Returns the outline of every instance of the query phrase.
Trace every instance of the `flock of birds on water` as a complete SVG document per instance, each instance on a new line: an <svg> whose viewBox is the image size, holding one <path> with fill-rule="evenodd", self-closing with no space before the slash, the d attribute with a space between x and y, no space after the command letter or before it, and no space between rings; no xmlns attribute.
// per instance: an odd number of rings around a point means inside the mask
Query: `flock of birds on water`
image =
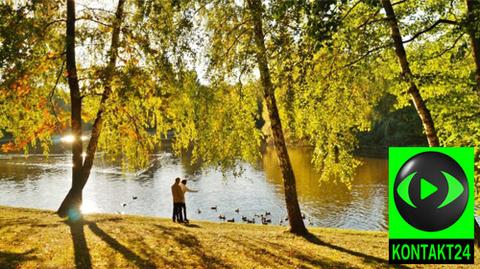
<svg viewBox="0 0 480 269"><path fill-rule="evenodd" d="M251 224L259 223L260 224L267 225L272 223L272 216L271 212L267 211L266 211L259 214L255 213L251 218L246 217L248 216L241 215L241 221ZM232 223L236 222L235 217L229 219L228 220L224 214L219 214L218 219L228 222ZM288 217L284 217L286 218L280 218L279 223L277 224L281 225L286 224L288 221ZM313 225L313 220L309 217L307 218L303 213L302 216L303 220L307 219L309 225ZM210 207L211 210L217 211L218 208L216 204L215 206ZM241 209L237 208L234 210L236 214L240 214L240 210ZM202 213L201 209L197 209L197 213L200 214Z"/></svg>
<svg viewBox="0 0 480 269"><path fill-rule="evenodd" d="M240 220L246 223L253 224L260 223L264 225L272 224L272 215L270 211L266 211L260 214L255 213L251 218L242 215ZM233 223L235 222L235 217L228 220L224 214L219 214L218 219L228 222ZM278 225L287 224L288 220L288 216L284 218L280 218ZM303 220L307 219L309 225L313 225L312 218L308 217L308 219L303 213L302 216ZM217 211L218 207L217 205L210 207L211 210ZM240 214L240 210L241 209L237 208L234 210L236 214ZM132 196L132 200L136 200L139 198L136 196ZM197 209L197 213L200 214L202 213L201 209ZM126 207L128 203L122 203L122 207ZM117 211L118 214L123 214L121 211Z"/></svg>

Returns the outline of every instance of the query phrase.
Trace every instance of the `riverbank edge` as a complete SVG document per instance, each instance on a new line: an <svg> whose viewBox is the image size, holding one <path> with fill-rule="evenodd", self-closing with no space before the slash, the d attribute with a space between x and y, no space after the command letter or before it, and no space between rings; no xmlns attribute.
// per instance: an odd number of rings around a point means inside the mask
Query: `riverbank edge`
<svg viewBox="0 0 480 269"><path fill-rule="evenodd" d="M54 211L26 208L0 206L0 268L36 268L40 267L59 268L383 268L387 267L388 253L388 233L379 231L366 231L332 228L308 228L312 235L308 238L294 236L286 231L286 227L271 225L260 225L233 223L218 223L193 220L190 225L174 224L170 219L132 215L98 214L86 214L82 223L69 224L57 216ZM424 268L418 265L407 268ZM480 258L476 249L476 257ZM449 268L460 268L456 266Z"/></svg>

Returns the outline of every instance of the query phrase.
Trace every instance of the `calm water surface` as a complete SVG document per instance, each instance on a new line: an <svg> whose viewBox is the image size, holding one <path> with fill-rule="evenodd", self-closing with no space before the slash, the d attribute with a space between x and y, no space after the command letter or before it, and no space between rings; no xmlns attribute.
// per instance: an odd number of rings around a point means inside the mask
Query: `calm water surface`
<svg viewBox="0 0 480 269"><path fill-rule="evenodd" d="M225 175L212 168L199 169L188 164L186 160L174 157L169 153L162 153L152 156L154 160L148 169L135 173L123 172L120 166L109 164L100 157L96 159L95 165L84 191L84 203L82 210L87 213L96 212L171 217L172 200L170 190L173 179L178 176L189 178L189 188L200 190L198 193L187 193L187 205L189 218L216 221L220 221L217 216L221 214L241 222L241 216L251 216L267 211L271 212L273 224L279 224L281 219L285 218L283 187L281 175L273 150L267 150L257 168L244 163L245 172L238 178L229 173ZM304 148L291 148L289 152L297 179L297 188L302 209L306 216L306 224L315 226L349 228L371 230L387 230L387 160L366 158L361 159L364 164L358 168L350 190L332 183L318 184L318 175L310 163L310 152ZM71 185L71 157L67 154L55 154L47 158L40 155L0 155L0 205L49 209L56 210ZM217 211L209 209L215 205L219 207ZM240 213L235 213L236 208L240 209ZM133 195L139 198L133 200Z"/></svg>

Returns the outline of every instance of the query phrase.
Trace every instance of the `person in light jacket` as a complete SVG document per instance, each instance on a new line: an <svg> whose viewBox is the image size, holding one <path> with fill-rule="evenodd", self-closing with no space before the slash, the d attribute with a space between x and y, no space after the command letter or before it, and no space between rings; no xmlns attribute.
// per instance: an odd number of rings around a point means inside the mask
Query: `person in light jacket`
<svg viewBox="0 0 480 269"><path fill-rule="evenodd" d="M180 215L182 215L182 210L183 212L183 216L181 216L183 219L185 223L187 223L189 222L187 218L186 208L185 197L185 193L188 192L198 192L198 190L194 190L190 189L186 186L187 182L187 180L185 179L181 181L180 185L182 192L182 201L179 206L180 208Z"/></svg>

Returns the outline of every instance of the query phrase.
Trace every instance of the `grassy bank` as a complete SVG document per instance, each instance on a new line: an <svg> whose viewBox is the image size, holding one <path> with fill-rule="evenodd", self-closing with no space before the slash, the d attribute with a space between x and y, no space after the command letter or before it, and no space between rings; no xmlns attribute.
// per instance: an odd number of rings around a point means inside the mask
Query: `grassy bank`
<svg viewBox="0 0 480 269"><path fill-rule="evenodd" d="M188 226L173 223L167 219L101 214L86 215L84 223L73 225L67 224L50 211L4 207L0 207L0 268L235 268L384 268L388 259L387 240L387 232L368 232L349 230L318 228L309 229L315 236L308 239L293 236L286 232L284 227L241 224L214 223L197 221ZM403 268L419 268L419 266L409 266ZM480 257L476 251L477 262Z"/></svg>

